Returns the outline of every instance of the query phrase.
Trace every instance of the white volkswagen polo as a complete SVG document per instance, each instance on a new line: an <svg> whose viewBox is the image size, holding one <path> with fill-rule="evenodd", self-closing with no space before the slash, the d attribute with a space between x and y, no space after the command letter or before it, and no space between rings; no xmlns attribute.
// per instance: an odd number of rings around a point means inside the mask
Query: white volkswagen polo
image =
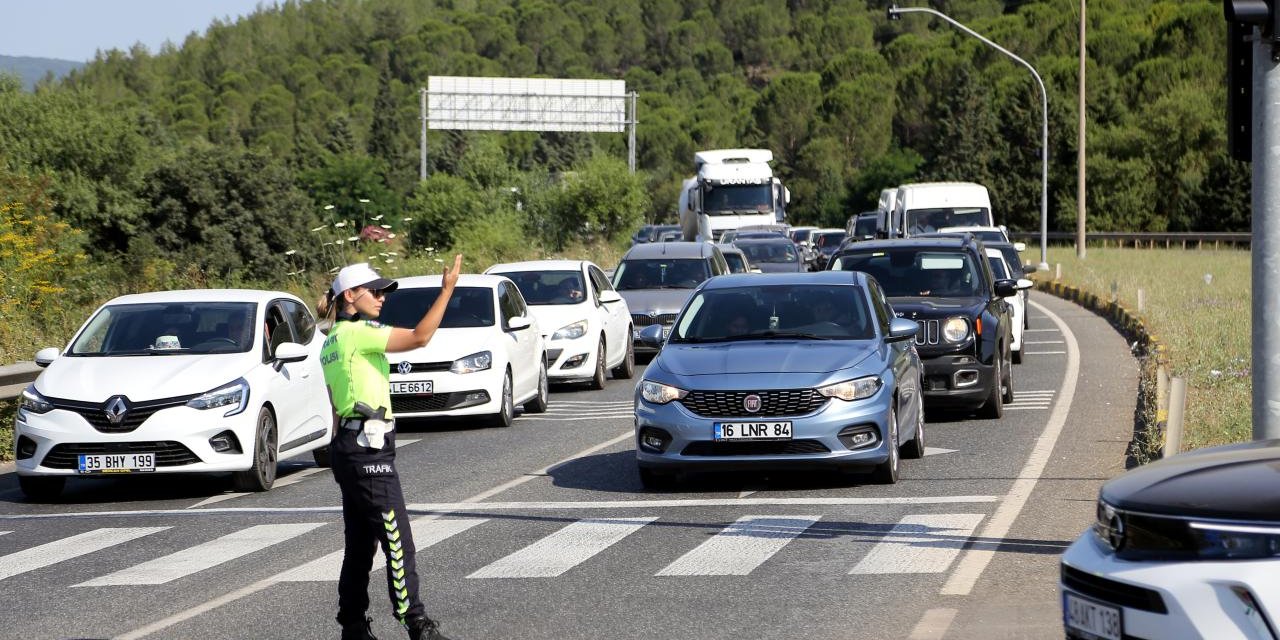
<svg viewBox="0 0 1280 640"><path fill-rule="evenodd" d="M303 301L285 292L248 290L188 290L126 295L107 302L80 328L63 352L51 347L36 353L36 363L46 368L22 394L15 429L16 469L23 492L32 499L50 499L62 492L67 478L124 474L230 472L238 490L265 491L273 485L278 460L310 453L325 467L334 424L319 360L321 341L312 315Z"/></svg>
<svg viewBox="0 0 1280 640"><path fill-rule="evenodd" d="M1004 298L1010 307L1011 325L1011 342L1010 346L1012 362L1016 364L1023 362L1025 351L1023 347L1024 330L1026 326L1026 303L1023 291L1032 288L1035 284L1028 278L1016 278L1018 292L1013 295ZM1011 279L1015 277L1003 254L999 249L987 247L985 251L995 279Z"/></svg>
<svg viewBox="0 0 1280 640"><path fill-rule="evenodd" d="M517 287L504 276L461 274L439 328L427 346L402 353L389 354L392 410L397 419L483 416L489 426L511 426L516 404L521 404L527 413L541 413L547 409L548 388L546 349L536 320L528 312L527 306ZM412 329L439 296L442 278L438 275L398 278L398 288L387 295L378 320L384 324Z"/></svg>
<svg viewBox="0 0 1280 640"><path fill-rule="evenodd" d="M593 389L604 388L607 369L611 369L615 378L628 379L634 375L634 355L630 314L627 304L615 290L601 269L590 261L570 260L543 260L494 265L485 273L505 275L516 284L530 308L530 313L537 319L548 348L548 375L555 382L589 381Z"/></svg>

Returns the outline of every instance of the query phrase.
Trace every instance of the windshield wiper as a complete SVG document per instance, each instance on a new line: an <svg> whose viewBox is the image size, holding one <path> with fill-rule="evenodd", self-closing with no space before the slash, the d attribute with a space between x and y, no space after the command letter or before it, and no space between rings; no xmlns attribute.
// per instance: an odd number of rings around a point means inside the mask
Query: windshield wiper
<svg viewBox="0 0 1280 640"><path fill-rule="evenodd" d="M810 333L792 332L763 331L763 332L752 333L736 336L728 336L723 339L727 341L750 340L787 339L831 340L835 338Z"/></svg>

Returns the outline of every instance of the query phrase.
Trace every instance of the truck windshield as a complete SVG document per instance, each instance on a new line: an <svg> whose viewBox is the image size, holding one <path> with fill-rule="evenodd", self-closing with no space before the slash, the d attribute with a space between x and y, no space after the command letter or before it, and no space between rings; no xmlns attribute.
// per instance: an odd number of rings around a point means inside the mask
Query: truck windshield
<svg viewBox="0 0 1280 640"><path fill-rule="evenodd" d="M766 183L758 184L709 185L704 186L703 209L707 215L734 215L768 213L773 211L771 184Z"/></svg>
<svg viewBox="0 0 1280 640"><path fill-rule="evenodd" d="M992 226L991 216L988 209L984 207L957 207L947 208L912 209L905 212L905 225L911 234L928 233L947 227L970 226Z"/></svg>

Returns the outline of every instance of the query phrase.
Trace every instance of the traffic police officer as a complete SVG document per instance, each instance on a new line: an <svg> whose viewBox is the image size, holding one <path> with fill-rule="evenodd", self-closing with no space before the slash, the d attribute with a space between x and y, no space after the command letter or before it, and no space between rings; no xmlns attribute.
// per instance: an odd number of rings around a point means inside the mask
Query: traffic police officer
<svg viewBox="0 0 1280 640"><path fill-rule="evenodd" d="M333 473L342 493L345 547L339 582L338 622L342 625L342 640L374 640L366 612L369 606L368 585L376 546L380 544L387 560L387 587L395 616L407 629L411 640L446 640L419 600L414 544L395 461L394 426L390 400L388 352L399 352L425 346L438 328L458 278L462 255L457 255L451 269L445 268L440 296L413 329L387 327L377 322L385 294L395 289L398 283L380 276L365 262L342 268L316 307L323 318L335 312L337 317L323 345L321 355L323 373L340 426L331 444Z"/></svg>

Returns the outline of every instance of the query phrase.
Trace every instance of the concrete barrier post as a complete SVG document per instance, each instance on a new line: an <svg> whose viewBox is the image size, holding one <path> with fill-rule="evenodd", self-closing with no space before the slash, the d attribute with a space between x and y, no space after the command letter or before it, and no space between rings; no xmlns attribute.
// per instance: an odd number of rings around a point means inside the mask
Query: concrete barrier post
<svg viewBox="0 0 1280 640"><path fill-rule="evenodd" d="M1185 379L1180 377L1171 378L1169 405L1169 418L1166 426L1164 454L1166 458L1177 454L1181 448L1181 439L1183 431L1183 422L1185 410L1186 392Z"/></svg>
<svg viewBox="0 0 1280 640"><path fill-rule="evenodd" d="M1060 280L1061 278L1062 271L1061 267L1061 263L1055 263L1055 280Z"/></svg>
<svg viewBox="0 0 1280 640"><path fill-rule="evenodd" d="M1143 289L1139 288L1137 291L1137 309L1138 313L1142 313L1144 309L1145 299L1145 293Z"/></svg>

